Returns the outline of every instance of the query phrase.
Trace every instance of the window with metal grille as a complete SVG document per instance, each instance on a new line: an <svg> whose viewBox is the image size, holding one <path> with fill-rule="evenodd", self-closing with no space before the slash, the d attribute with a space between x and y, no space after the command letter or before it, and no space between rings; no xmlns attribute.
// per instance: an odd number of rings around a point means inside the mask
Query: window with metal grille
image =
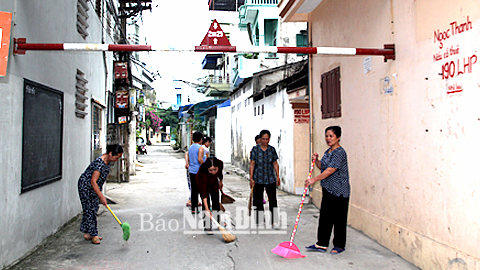
<svg viewBox="0 0 480 270"><path fill-rule="evenodd" d="M99 105L93 104L93 119L92 123L93 127L93 149L96 150L101 148L101 142L100 137L101 133L102 121L102 109Z"/></svg>
<svg viewBox="0 0 480 270"><path fill-rule="evenodd" d="M337 117L341 117L341 100L340 77L340 67L338 67L321 75L322 103L321 107L322 113L322 119L332 118Z"/></svg>

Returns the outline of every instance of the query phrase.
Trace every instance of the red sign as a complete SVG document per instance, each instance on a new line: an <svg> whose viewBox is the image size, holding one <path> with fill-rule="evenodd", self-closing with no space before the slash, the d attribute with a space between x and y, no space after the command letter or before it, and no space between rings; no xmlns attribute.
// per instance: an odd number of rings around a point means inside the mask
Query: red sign
<svg viewBox="0 0 480 270"><path fill-rule="evenodd" d="M115 96L116 94L116 100L115 107L120 109L124 109L128 108L128 91L126 90L117 90Z"/></svg>
<svg viewBox="0 0 480 270"><path fill-rule="evenodd" d="M7 67L8 61L9 47L10 41L11 23L12 19L12 13L6 12L1 12L0 10L0 76L5 76L6 74Z"/></svg>
<svg viewBox="0 0 480 270"><path fill-rule="evenodd" d="M310 121L310 113L309 109L294 109L294 123L299 124L308 124Z"/></svg>
<svg viewBox="0 0 480 270"><path fill-rule="evenodd" d="M200 45L201 46L231 46L230 42L221 28L218 22L214 19L209 29L209 30Z"/></svg>

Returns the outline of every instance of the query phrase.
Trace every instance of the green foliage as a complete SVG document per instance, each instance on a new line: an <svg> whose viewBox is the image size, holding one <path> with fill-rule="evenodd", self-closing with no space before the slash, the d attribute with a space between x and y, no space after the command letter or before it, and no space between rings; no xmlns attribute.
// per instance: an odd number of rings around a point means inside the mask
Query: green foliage
<svg viewBox="0 0 480 270"><path fill-rule="evenodd" d="M168 126L174 127L179 124L178 116L176 112L173 112L171 108L167 108L169 109L157 109L159 117L164 120L161 122L162 130L165 130L165 127Z"/></svg>
<svg viewBox="0 0 480 270"><path fill-rule="evenodd" d="M250 59L258 59L258 57L259 53L250 53L242 55L245 57L243 58Z"/></svg>
<svg viewBox="0 0 480 270"><path fill-rule="evenodd" d="M204 134L206 133L207 127L206 123L197 115L196 114L193 120L190 117L189 122L189 123L193 125L193 130L196 131L200 132Z"/></svg>
<svg viewBox="0 0 480 270"><path fill-rule="evenodd" d="M180 126L178 125L176 125L176 127L172 129L171 134L172 137L171 138L175 140L175 144L174 147L175 149L179 149L181 146L181 140L182 142L180 131Z"/></svg>

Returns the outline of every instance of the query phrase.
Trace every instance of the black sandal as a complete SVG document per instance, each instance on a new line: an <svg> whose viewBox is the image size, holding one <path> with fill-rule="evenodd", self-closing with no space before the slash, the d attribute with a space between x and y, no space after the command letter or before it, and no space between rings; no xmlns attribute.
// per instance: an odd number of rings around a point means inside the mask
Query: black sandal
<svg viewBox="0 0 480 270"><path fill-rule="evenodd" d="M318 247L318 249L314 243L313 245L307 246L306 249L319 252L324 253L327 251L327 247Z"/></svg>

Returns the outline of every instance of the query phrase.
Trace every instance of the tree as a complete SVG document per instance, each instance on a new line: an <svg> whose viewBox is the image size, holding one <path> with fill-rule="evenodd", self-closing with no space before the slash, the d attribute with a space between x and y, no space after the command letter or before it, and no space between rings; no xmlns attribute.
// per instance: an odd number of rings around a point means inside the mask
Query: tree
<svg viewBox="0 0 480 270"><path fill-rule="evenodd" d="M147 123L147 128L150 127L152 127L154 131L158 133L161 130L162 126L161 124L163 120L157 114L157 113L152 110L146 112L146 122L150 121L149 126Z"/></svg>
<svg viewBox="0 0 480 270"><path fill-rule="evenodd" d="M161 122L162 129L166 130L165 129L166 126L175 127L179 122L178 116L176 112L173 112L172 108L171 107L167 109L162 109L158 110L158 113L159 117L163 119L162 124Z"/></svg>

